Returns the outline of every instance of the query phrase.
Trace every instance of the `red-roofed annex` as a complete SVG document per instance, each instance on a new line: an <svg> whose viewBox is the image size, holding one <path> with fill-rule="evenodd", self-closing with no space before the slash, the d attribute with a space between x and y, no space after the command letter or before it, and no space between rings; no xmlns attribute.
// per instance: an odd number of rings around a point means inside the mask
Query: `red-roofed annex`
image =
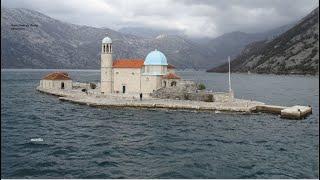
<svg viewBox="0 0 320 180"><path fill-rule="evenodd" d="M72 80L69 76L68 73L64 72L52 72L54 73L50 73L43 77L41 81L40 79L40 87L44 89L72 89Z"/></svg>

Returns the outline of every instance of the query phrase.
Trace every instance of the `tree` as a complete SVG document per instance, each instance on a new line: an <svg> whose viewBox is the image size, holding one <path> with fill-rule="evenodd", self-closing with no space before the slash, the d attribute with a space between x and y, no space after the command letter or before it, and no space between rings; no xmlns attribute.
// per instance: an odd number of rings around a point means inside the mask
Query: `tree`
<svg viewBox="0 0 320 180"><path fill-rule="evenodd" d="M201 83L198 85L198 90L202 90L206 89L205 85Z"/></svg>

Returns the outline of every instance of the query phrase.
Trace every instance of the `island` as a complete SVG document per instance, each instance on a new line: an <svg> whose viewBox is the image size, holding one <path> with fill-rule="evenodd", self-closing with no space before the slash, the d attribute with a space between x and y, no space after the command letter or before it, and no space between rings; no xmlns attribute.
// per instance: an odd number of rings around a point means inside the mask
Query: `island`
<svg viewBox="0 0 320 180"><path fill-rule="evenodd" d="M293 119L301 119L312 113L312 108L309 106L295 106L291 107L268 105L262 102L235 98L230 82L230 70L229 73L229 92L214 92L205 90L204 85L188 80L184 80L176 74L174 65L168 64L166 56L160 51L156 49L148 54L145 59L118 59L113 62L112 51L113 53L111 37L106 37L102 39L101 50L101 68L100 83L92 83L74 82L67 72L54 72L47 75L41 80L39 85L36 89L41 92L58 96L61 101L66 101L96 107L123 107L146 108L160 108L184 110L199 110L212 111L217 113L222 112L254 113L263 112L277 114L284 118Z"/></svg>

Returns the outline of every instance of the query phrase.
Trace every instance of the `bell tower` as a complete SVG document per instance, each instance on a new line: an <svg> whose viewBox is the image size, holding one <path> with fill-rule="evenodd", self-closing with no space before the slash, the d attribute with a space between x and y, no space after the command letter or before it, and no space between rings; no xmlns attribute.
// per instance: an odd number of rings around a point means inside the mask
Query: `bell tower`
<svg viewBox="0 0 320 180"><path fill-rule="evenodd" d="M112 55L112 42L111 38L107 37L106 37L102 40L101 53L101 93L104 94L112 93L113 91L113 84L112 80L113 80L112 68L113 64Z"/></svg>

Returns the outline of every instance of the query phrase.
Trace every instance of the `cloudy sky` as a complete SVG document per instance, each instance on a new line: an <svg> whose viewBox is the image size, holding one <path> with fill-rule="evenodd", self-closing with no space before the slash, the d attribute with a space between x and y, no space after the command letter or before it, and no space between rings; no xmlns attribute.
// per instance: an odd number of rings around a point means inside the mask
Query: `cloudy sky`
<svg viewBox="0 0 320 180"><path fill-rule="evenodd" d="M116 30L123 27L151 27L165 29L175 29L183 31L189 36L202 37L215 37L224 33L235 31L254 32L259 32L290 23L291 23L303 17L319 5L317 0L1 0L2 7L17 8L26 8L35 10L57 19L76 24L87 25L97 27L108 27Z"/></svg>

